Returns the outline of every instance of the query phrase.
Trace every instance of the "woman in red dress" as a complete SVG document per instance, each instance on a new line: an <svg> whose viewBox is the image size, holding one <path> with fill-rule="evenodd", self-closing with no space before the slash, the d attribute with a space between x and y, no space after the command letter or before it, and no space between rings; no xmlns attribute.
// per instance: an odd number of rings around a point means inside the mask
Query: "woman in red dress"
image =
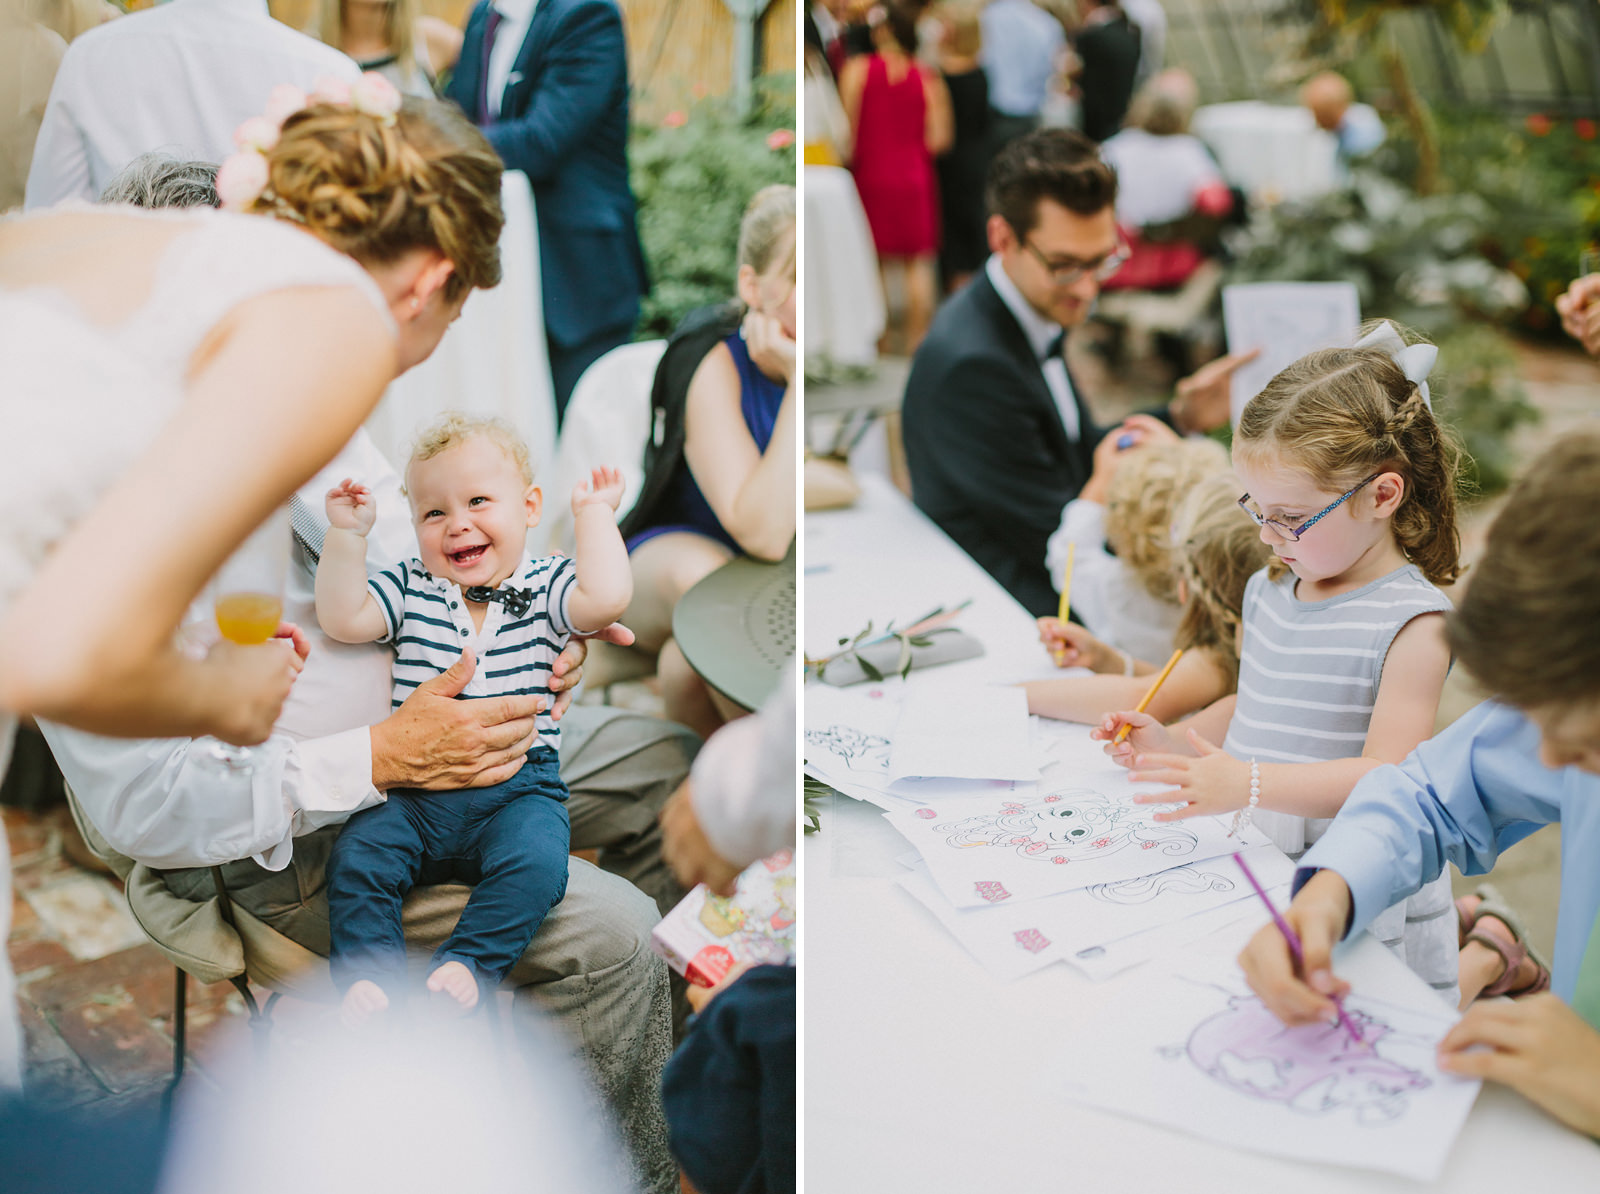
<svg viewBox="0 0 1600 1194"><path fill-rule="evenodd" d="M848 60L840 79L840 95L852 128L854 149L851 167L875 242L882 278L892 270L903 270L905 301L902 352L913 353L931 321L937 293L935 263L940 237L937 182L932 159L949 148L953 136L949 93L937 71L918 61L915 17L910 9L897 3L870 10L875 52Z"/></svg>

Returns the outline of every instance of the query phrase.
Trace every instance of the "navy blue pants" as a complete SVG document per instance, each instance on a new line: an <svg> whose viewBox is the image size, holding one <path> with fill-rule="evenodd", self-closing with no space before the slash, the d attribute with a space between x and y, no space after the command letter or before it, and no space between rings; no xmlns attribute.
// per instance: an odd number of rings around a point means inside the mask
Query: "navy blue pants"
<svg viewBox="0 0 1600 1194"><path fill-rule="evenodd" d="M475 887L455 929L434 955L432 968L451 960L465 964L485 990L492 990L520 957L546 915L565 895L570 837L566 788L559 777L557 753L544 746L530 751L525 766L508 781L486 788L447 792L391 790L385 803L359 812L344 826L333 845L327 868L332 974L341 991L362 978L374 980L393 996L405 981L406 953L401 917L402 898L416 885L460 882Z"/></svg>

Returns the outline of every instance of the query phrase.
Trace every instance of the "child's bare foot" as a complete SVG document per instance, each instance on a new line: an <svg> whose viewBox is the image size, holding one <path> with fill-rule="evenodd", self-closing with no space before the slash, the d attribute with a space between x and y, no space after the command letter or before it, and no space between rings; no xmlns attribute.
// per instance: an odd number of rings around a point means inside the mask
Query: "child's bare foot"
<svg viewBox="0 0 1600 1194"><path fill-rule="evenodd" d="M381 987L369 980L359 980L348 989L341 1005L341 1020L347 1028L361 1028L373 1017L387 1010L389 1002Z"/></svg>
<svg viewBox="0 0 1600 1194"><path fill-rule="evenodd" d="M448 960L429 975L426 985L429 991L445 994L454 999L463 1013L472 1009L478 1001L478 985L472 973L463 963Z"/></svg>

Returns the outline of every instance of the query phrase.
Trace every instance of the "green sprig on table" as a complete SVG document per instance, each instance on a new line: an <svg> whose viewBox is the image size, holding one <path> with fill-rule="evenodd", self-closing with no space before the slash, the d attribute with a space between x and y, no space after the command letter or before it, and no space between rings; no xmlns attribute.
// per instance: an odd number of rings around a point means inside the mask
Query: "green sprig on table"
<svg viewBox="0 0 1600 1194"><path fill-rule="evenodd" d="M874 622L870 621L857 635L840 637L837 644L842 649L824 657L806 657L805 664L808 672L821 681L828 665L842 659L853 659L871 681L883 681L884 673L861 654L862 650L891 640L899 640L899 653L894 670L904 679L912 667L911 651L913 647L929 647L935 634L955 632L948 623L972 603L969 599L949 609L941 605L915 621L908 628L897 630L891 621L880 634L874 635Z"/></svg>

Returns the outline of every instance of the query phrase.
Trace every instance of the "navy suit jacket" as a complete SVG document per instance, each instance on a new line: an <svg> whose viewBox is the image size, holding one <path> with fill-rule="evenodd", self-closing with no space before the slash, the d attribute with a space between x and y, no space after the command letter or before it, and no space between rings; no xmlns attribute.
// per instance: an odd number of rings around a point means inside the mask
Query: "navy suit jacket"
<svg viewBox="0 0 1600 1194"><path fill-rule="evenodd" d="M647 273L636 224L636 205L628 180L627 153L629 85L621 12L612 0L539 0L503 92L499 118L482 129L508 168L526 173L535 195L546 330L553 343L569 348L607 332L630 333L638 317L640 296L648 289ZM446 93L471 117L476 117L488 4L477 3L466 25L462 53Z"/></svg>
<svg viewBox="0 0 1600 1194"><path fill-rule="evenodd" d="M1093 469L1093 448L1101 437L1074 383L1080 437L1069 440L1057 406L1026 335L981 269L972 281L942 306L914 358L902 403L903 434L914 503L1036 617L1057 612L1057 594L1045 566L1046 542L1059 524L1063 508L1086 483Z"/></svg>

